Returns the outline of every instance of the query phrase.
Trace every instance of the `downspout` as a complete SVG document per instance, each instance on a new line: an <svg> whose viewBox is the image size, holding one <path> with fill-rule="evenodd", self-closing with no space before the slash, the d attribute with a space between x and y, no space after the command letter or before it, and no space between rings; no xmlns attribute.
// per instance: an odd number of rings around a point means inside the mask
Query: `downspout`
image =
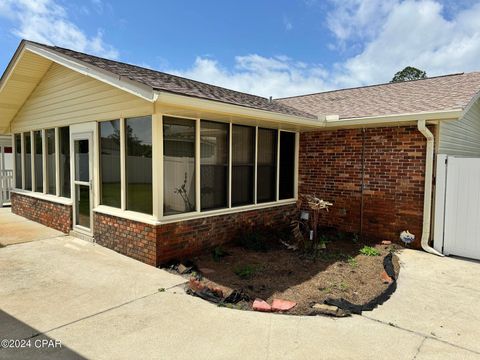
<svg viewBox="0 0 480 360"><path fill-rule="evenodd" d="M440 256L445 256L428 245L429 237L430 237L431 217L432 193L433 171L434 149L434 137L430 130L426 126L426 120L418 120L417 127L420 132L424 135L427 141L426 154L425 176L424 195L423 223L423 227L421 241L421 246L423 250L429 253Z"/></svg>

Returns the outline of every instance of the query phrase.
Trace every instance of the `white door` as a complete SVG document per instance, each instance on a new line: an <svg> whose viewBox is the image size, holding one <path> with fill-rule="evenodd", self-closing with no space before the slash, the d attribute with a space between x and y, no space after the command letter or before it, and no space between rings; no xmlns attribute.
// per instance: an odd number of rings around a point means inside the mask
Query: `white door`
<svg viewBox="0 0 480 360"><path fill-rule="evenodd" d="M445 206L443 252L447 255L451 254L474 259L480 259L480 158L470 158L452 157L448 156L445 189Z"/></svg>
<svg viewBox="0 0 480 360"><path fill-rule="evenodd" d="M90 123L88 124L83 124L70 127L70 148L72 156L71 166L72 180L73 220L73 229L88 235L93 235L93 206L94 198L93 194L94 186L93 182L94 178L93 174L94 146L95 124Z"/></svg>

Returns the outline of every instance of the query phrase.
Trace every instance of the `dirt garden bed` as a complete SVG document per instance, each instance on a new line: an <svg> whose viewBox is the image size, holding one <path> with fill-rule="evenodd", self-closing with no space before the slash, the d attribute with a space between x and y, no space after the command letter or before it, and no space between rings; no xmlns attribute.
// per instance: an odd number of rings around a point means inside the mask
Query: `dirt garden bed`
<svg viewBox="0 0 480 360"><path fill-rule="evenodd" d="M335 233L329 236L325 249L319 251L316 258L288 249L277 240L265 241L260 247L242 243L220 247L202 254L180 265L170 265L170 270L182 273L185 277L190 279L188 291L195 295L206 288L220 299L225 299L235 290L243 298L234 304L221 300L220 305L251 311L254 299L261 299L271 304L274 299L281 299L295 302L296 306L286 313L296 315L313 315L317 313L312 305L322 304L328 299L343 299L354 304L365 304L386 291L391 282L385 273L384 264L385 257L399 248L395 245L355 243L353 236ZM399 269L398 258L393 254L392 261L395 274L398 275Z"/></svg>

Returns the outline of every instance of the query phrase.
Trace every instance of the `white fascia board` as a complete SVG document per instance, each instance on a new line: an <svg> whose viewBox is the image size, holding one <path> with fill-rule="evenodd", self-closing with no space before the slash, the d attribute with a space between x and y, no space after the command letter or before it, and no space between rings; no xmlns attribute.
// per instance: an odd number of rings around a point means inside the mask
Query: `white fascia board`
<svg viewBox="0 0 480 360"><path fill-rule="evenodd" d="M77 72L103 82L151 102L155 101L154 91L150 86L131 80L123 76L119 76L76 59L67 56L49 49L46 49L31 43L27 43L24 48L24 49L50 60Z"/></svg>
<svg viewBox="0 0 480 360"><path fill-rule="evenodd" d="M297 126L301 126L311 128L312 130L320 128L324 126L321 122L316 119L278 113L266 110L256 109L238 105L225 103L218 101L207 99L202 99L185 95L176 94L160 91L156 91L157 97L157 101L160 105L164 104L169 106L189 108L202 111L207 111L218 113L222 113L230 115L248 117L279 123L284 123Z"/></svg>
<svg viewBox="0 0 480 360"><path fill-rule="evenodd" d="M407 113L402 114L384 115L368 117L348 118L344 119L332 120L334 116L325 116L326 120L323 121L325 128L338 128L355 126L360 127L364 125L373 126L377 125L394 126L404 123L412 123L421 120L429 121L448 120L456 120L462 116L463 109L450 110L429 112Z"/></svg>

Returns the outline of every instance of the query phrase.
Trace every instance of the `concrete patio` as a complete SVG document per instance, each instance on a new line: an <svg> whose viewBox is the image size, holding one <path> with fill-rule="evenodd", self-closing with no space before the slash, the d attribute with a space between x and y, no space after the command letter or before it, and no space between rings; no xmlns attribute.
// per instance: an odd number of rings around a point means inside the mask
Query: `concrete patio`
<svg viewBox="0 0 480 360"><path fill-rule="evenodd" d="M480 263L450 258L439 258L419 251L404 250L400 255L402 267L397 291L389 301L374 311L343 319L320 317L299 317L239 311L221 308L185 294L182 288L185 279L125 257L100 246L54 232L48 235L51 230L17 217L2 209L0 213L0 243L5 246L0 251L0 339L61 340L62 348L0 349L0 359L29 359L76 358L83 359L173 359L307 359L480 359ZM24 233L19 237L16 228Z"/></svg>

